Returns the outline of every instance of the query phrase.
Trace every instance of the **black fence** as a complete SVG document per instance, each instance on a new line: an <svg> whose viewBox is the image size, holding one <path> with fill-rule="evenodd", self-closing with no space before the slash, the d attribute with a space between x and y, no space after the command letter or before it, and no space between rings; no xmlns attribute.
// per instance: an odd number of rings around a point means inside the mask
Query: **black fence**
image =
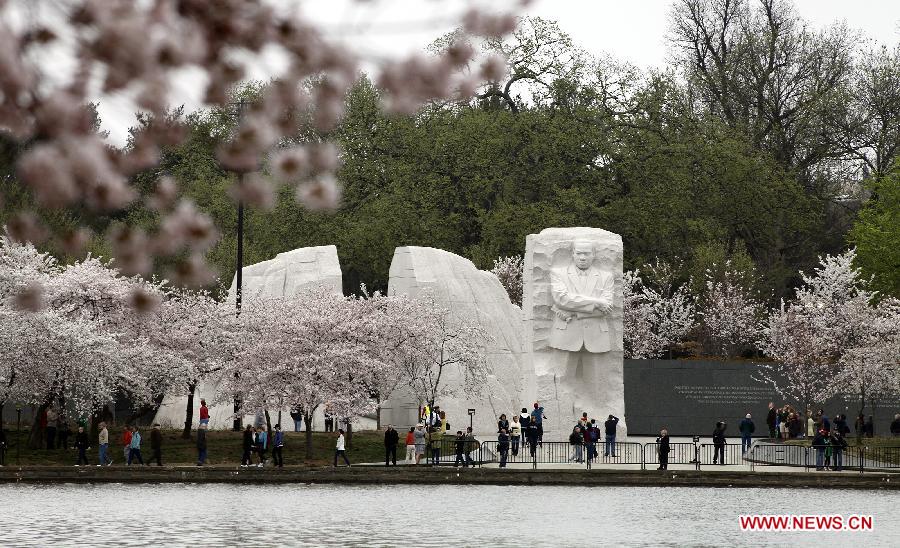
<svg viewBox="0 0 900 548"><path fill-rule="evenodd" d="M594 444L574 445L568 442L540 442L533 446L524 441L518 445L508 444L505 464L528 464L535 468L542 464L579 464L590 470L595 465L634 465L643 469L660 467L660 445L656 443L615 442L613 448L602 442ZM784 444L755 444L745 456L740 444L726 444L718 448L713 443L670 442L667 465L692 465L699 471L702 466L717 467L722 466L749 465L752 469L768 466L791 466L809 469L817 467L818 449L802 445ZM837 451L822 452L821 467L829 469L883 471L900 470L900 446L852 447ZM501 461L498 441L468 441L461 445L453 438L442 440L438 459L432 460L431 445L425 453L429 464L445 465L462 464L474 465L495 464ZM461 451L462 457L456 456Z"/></svg>

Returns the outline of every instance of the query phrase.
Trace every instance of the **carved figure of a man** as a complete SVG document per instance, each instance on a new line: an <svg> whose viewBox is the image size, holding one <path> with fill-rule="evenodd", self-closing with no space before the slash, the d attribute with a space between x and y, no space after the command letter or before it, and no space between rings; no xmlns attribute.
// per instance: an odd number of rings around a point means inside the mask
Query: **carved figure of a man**
<svg viewBox="0 0 900 548"><path fill-rule="evenodd" d="M579 352L585 350L590 353L598 353L609 352L612 348L607 317L613 307L614 280L613 275L594 266L595 252L593 242L584 240L576 240L572 246L572 263L565 267L552 269L550 275L553 304L552 309L555 315L549 342L551 348L572 352Z"/></svg>

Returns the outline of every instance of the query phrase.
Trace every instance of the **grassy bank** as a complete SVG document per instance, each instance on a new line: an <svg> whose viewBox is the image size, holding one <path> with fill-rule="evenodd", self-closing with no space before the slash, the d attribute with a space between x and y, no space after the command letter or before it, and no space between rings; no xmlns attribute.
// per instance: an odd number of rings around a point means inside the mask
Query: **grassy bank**
<svg viewBox="0 0 900 548"><path fill-rule="evenodd" d="M286 465L306 464L312 466L331 463L337 434L318 432L313 433L313 459L305 460L305 432L285 432L284 460ZM208 464L239 464L242 452L242 432L212 431L207 432ZM72 465L76 462L77 454L73 447L74 435L70 436L68 450L28 449L27 444L28 433L24 428L21 433L21 444L19 458L20 465ZM196 431L192 432L191 440L181 439L181 430L163 430L162 458L164 464L195 464L197 459L196 440ZM383 432L362 431L352 433L352 442L347 452L351 462L380 462L384 457ZM122 427L112 427L110 431L110 454L115 467L124 463L121 439ZM16 430L7 429L8 448L6 456L6 464L16 464ZM149 438L150 428L140 430L143 439L141 450L144 460L148 463L151 453ZM87 455L90 464L98 463L98 450L95 439Z"/></svg>

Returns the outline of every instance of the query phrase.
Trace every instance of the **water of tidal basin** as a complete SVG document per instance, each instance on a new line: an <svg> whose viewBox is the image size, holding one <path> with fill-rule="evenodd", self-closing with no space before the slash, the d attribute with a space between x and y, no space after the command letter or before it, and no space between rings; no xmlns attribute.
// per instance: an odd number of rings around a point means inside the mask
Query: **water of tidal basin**
<svg viewBox="0 0 900 548"><path fill-rule="evenodd" d="M411 486L275 485L261 486L210 484L0 485L0 546L527 546L769 546L788 545L843 546L852 544L867 546L900 546L899 493L885 491L792 489L673 488L509 486ZM741 533L737 519L739 514L873 514L874 532L839 532Z"/></svg>

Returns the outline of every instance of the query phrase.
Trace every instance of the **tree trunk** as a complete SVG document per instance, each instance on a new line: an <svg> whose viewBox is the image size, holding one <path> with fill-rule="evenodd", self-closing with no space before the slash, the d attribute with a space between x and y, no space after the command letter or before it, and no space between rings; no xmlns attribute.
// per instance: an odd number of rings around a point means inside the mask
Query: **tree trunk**
<svg viewBox="0 0 900 548"><path fill-rule="evenodd" d="M305 441L306 443L306 459L311 461L313 453L313 449L312 422L312 412L308 413L304 413L304 420L306 423Z"/></svg>
<svg viewBox="0 0 900 548"><path fill-rule="evenodd" d="M127 423L132 423L138 419L142 418L147 415L158 410L163 400L164 395L158 395L152 403L142 406L132 411L126 420Z"/></svg>
<svg viewBox="0 0 900 548"><path fill-rule="evenodd" d="M185 421L181 439L191 439L191 433L193 414L193 409L194 393L197 385L193 383L189 385L189 393L187 397L187 403L185 415Z"/></svg>
<svg viewBox="0 0 900 548"><path fill-rule="evenodd" d="M267 436L268 444L271 444L273 437L273 430L270 415L267 408L265 408L264 413L266 424Z"/></svg>
<svg viewBox="0 0 900 548"><path fill-rule="evenodd" d="M379 432L382 428L381 419L381 413L382 409L379 401L376 410L376 428Z"/></svg>

